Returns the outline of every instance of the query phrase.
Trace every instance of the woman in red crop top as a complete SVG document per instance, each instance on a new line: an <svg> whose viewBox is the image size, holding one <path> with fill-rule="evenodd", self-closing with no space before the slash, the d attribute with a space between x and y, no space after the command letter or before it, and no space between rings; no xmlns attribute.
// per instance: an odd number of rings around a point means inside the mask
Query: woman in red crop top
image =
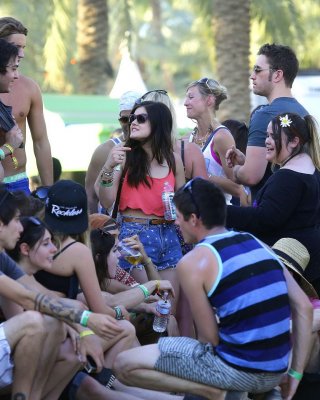
<svg viewBox="0 0 320 400"><path fill-rule="evenodd" d="M102 169L101 174L96 183L96 188L101 204L108 209L115 201L123 168L125 172L119 203L119 214L121 222L120 239L137 234L142 242L147 253L158 270L162 279L170 280L177 294L178 288L175 267L182 256L181 249L173 222L164 220L164 209L161 198L165 181L167 182L176 190L183 185L185 180L183 166L180 156L173 151L171 136L172 126L172 114L166 105L156 102L144 101L134 107L130 116L130 136L124 146L119 145L114 147L110 153ZM138 282L147 282L147 277L144 269L138 266L132 273ZM133 267L123 259L120 266L127 270Z"/></svg>

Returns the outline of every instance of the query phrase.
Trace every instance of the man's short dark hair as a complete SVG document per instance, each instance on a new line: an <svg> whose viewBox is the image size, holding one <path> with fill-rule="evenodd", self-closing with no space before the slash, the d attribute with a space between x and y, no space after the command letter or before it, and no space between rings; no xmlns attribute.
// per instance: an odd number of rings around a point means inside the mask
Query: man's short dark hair
<svg viewBox="0 0 320 400"><path fill-rule="evenodd" d="M294 80L296 78L299 68L299 63L295 53L290 47L272 43L274 44L265 44L258 50L258 55L263 55L267 58L271 68L275 70L282 70L285 82L287 86L291 88Z"/></svg>
<svg viewBox="0 0 320 400"><path fill-rule="evenodd" d="M23 34L27 37L28 30L21 22L12 17L4 17L0 18L0 38L5 38L13 34Z"/></svg>
<svg viewBox="0 0 320 400"><path fill-rule="evenodd" d="M8 225L10 222L15 216L19 208L19 200L9 191L8 190L4 184L0 184L0 219L3 223L4 225Z"/></svg>
<svg viewBox="0 0 320 400"><path fill-rule="evenodd" d="M214 184L202 178L198 177L193 179L184 186L178 190L174 196L174 202L178 210L183 216L186 221L190 218L191 214L194 213L201 218L203 224L208 230L216 226L224 226L226 221L226 200L224 195L220 188L219 188Z"/></svg>
<svg viewBox="0 0 320 400"><path fill-rule="evenodd" d="M8 43L5 39L0 39L0 74L4 75L6 73L7 69L6 69L11 59L15 59L18 55L18 48L12 44Z"/></svg>

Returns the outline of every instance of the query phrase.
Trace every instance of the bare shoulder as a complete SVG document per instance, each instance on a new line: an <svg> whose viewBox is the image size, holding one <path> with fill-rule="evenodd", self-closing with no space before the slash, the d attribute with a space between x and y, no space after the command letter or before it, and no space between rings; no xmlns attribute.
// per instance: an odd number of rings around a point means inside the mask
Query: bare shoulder
<svg viewBox="0 0 320 400"><path fill-rule="evenodd" d="M14 87L15 85L17 89L22 90L28 90L30 93L30 91L33 93L41 93L39 85L32 79L23 75L20 75L18 80L14 83Z"/></svg>
<svg viewBox="0 0 320 400"><path fill-rule="evenodd" d="M221 128L215 133L214 138L214 140L215 142L220 141L224 141L233 142L234 144L234 139L230 131L226 128Z"/></svg>
<svg viewBox="0 0 320 400"><path fill-rule="evenodd" d="M196 144L192 142L189 142L185 141L185 151L186 151L195 155L202 156L203 156L202 152L199 146Z"/></svg>

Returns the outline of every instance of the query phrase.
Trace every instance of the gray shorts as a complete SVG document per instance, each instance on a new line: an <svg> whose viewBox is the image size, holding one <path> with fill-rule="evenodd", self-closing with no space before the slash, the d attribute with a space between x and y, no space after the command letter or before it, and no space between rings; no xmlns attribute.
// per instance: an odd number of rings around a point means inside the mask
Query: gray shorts
<svg viewBox="0 0 320 400"><path fill-rule="evenodd" d="M239 370L234 368L223 361L219 356L214 353L214 347L210 344L204 344L194 339L183 337L167 337L159 339L158 344L161 354L156 363L154 368L158 371L184 379L227 390L240 391L244 391L254 393L265 392L278 385L282 377L282 373L252 373Z"/></svg>
<svg viewBox="0 0 320 400"><path fill-rule="evenodd" d="M7 386L12 384L13 380L13 364L11 358L11 350L5 335L3 324L1 324L0 327L0 388L3 388Z"/></svg>

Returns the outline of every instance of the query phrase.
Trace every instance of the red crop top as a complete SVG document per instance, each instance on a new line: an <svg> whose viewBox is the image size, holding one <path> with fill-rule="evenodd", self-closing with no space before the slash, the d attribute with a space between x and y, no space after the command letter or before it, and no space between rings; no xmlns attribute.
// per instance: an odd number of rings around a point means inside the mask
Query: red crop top
<svg viewBox="0 0 320 400"><path fill-rule="evenodd" d="M145 215L155 215L160 217L164 217L164 207L162 201L162 195L164 184L165 182L169 182L173 189L175 186L175 178L173 173L171 170L165 178L151 178L148 176L147 178L151 186L150 188L142 183L136 188L128 185L127 174L125 176L122 187L119 206L119 210L123 212L126 208L135 209L140 209Z"/></svg>

